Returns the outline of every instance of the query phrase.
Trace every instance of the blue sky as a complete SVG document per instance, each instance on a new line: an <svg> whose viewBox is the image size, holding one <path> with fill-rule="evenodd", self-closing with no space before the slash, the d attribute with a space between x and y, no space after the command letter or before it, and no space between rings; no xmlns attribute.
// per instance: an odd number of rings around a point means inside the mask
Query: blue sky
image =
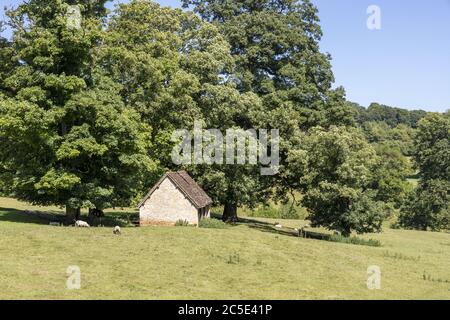
<svg viewBox="0 0 450 320"><path fill-rule="evenodd" d="M337 85L345 86L348 99L364 106L374 102L411 109L422 109L430 111L444 111L450 108L450 0L321 0L311 0L318 8L324 35L321 45L322 50L331 54L333 58L332 63ZM369 16L366 11L369 5L377 5L381 11L381 30L369 30L365 24ZM20 0L0 0L0 17L3 17L3 5L16 5ZM158 0L159 4L179 7L181 2L177 0Z"/></svg>

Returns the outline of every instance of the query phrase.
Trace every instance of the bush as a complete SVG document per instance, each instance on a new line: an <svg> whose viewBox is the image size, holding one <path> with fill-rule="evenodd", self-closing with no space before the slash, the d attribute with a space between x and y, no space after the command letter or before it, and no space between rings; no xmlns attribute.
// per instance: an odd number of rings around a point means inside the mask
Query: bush
<svg viewBox="0 0 450 320"><path fill-rule="evenodd" d="M377 178L373 174L381 161L373 147L366 140L361 130L356 128L338 127L331 126L328 130L318 127L311 129L302 141L301 149L290 151L287 162L291 172L302 185L303 196L301 204L308 209L309 214L308 218L313 226L321 226L333 230L339 231L345 236L349 236L353 230L359 233L380 232L385 215L376 198L377 193L373 188Z"/></svg>
<svg viewBox="0 0 450 320"><path fill-rule="evenodd" d="M223 229L228 227L229 225L226 223L220 220L214 218L210 218L208 219L204 219L200 220L199 225L199 227L206 228L210 228Z"/></svg>
<svg viewBox="0 0 450 320"><path fill-rule="evenodd" d="M281 219L303 219L307 214L306 209L303 207L297 204L292 205L292 200L288 201L290 202L285 203L277 204L270 202L265 205L261 205L253 209L247 208L241 208L243 216L254 217L266 218Z"/></svg>
<svg viewBox="0 0 450 320"><path fill-rule="evenodd" d="M415 145L414 155L419 171L418 177L420 178L419 184L414 193L412 193L401 210L399 221L399 225L405 228L412 229L439 231L450 229L450 172L448 164L450 163L450 137L448 133L450 132L450 112L443 115L437 114L431 114L424 118L419 123L418 130L414 141Z"/></svg>
<svg viewBox="0 0 450 320"><path fill-rule="evenodd" d="M290 203L286 203L281 206L278 212L278 218L285 219L300 219L304 214L302 216L301 210L302 208L298 206L293 205ZM305 211L305 209L302 210Z"/></svg>
<svg viewBox="0 0 450 320"><path fill-rule="evenodd" d="M175 226L189 226L189 222L186 220L179 219L179 221L178 219L175 223Z"/></svg>
<svg viewBox="0 0 450 320"><path fill-rule="evenodd" d="M426 182L421 182L416 190L411 194L406 204L402 207L398 223L402 227L408 229L413 229L426 230L430 229L434 231L446 230L450 229L450 182L440 179L433 179Z"/></svg>
<svg viewBox="0 0 450 320"><path fill-rule="evenodd" d="M307 206L311 211L309 218L313 226L323 226L329 229L339 231L345 236L350 236L351 232L355 231L359 234L364 233L377 232L381 231L382 223L386 216L385 208L381 202L373 200L373 191L358 189L343 186L338 183L332 183L325 181L319 184L319 187L310 189L306 194L303 200L305 206Z"/></svg>

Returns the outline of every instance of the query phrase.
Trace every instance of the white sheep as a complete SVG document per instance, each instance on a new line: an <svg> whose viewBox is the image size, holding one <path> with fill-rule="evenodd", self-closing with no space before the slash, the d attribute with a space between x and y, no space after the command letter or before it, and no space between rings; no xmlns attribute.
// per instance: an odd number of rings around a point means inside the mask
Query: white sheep
<svg viewBox="0 0 450 320"><path fill-rule="evenodd" d="M75 227L83 227L90 228L90 226L87 222L79 220L75 221Z"/></svg>
<svg viewBox="0 0 450 320"><path fill-rule="evenodd" d="M113 230L113 234L121 234L121 228L119 226L115 226Z"/></svg>
<svg viewBox="0 0 450 320"><path fill-rule="evenodd" d="M278 228L282 228L282 225L280 224L276 224L275 227Z"/></svg>

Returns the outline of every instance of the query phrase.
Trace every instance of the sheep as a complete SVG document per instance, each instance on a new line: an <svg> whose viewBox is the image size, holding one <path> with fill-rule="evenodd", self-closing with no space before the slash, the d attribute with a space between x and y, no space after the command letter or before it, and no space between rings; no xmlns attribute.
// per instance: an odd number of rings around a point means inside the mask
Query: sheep
<svg viewBox="0 0 450 320"><path fill-rule="evenodd" d="M119 226L115 226L113 230L113 234L119 234L120 236L121 232L121 228Z"/></svg>
<svg viewBox="0 0 450 320"><path fill-rule="evenodd" d="M90 226L87 222L79 220L75 221L75 227L83 227L90 228Z"/></svg>
<svg viewBox="0 0 450 320"><path fill-rule="evenodd" d="M276 224L275 227L278 228L282 228L282 225L280 224Z"/></svg>

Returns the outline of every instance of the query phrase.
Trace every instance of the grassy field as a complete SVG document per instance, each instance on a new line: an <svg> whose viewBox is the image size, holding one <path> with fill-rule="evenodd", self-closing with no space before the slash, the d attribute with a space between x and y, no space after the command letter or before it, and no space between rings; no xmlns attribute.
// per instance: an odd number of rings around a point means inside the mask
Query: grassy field
<svg viewBox="0 0 450 320"><path fill-rule="evenodd" d="M27 215L22 210L36 210L58 214L62 212L59 208L34 208L11 199L0 198L0 299L194 299L198 298L217 299L450 299L450 234L386 229L380 234L370 234L362 237L377 239L382 243L381 248L294 237L275 232L272 227L275 220L258 218L259 222L251 221L223 229L212 229L189 227L135 227L123 228L121 236L113 236L111 227L99 227L87 229L49 226L47 221ZM81 290L66 289L66 270L69 265L78 265L81 270ZM380 290L369 290L366 284L369 265L380 266L382 274ZM283 225L297 227L305 222L298 220L276 220ZM110 215L121 214L110 211Z"/></svg>

